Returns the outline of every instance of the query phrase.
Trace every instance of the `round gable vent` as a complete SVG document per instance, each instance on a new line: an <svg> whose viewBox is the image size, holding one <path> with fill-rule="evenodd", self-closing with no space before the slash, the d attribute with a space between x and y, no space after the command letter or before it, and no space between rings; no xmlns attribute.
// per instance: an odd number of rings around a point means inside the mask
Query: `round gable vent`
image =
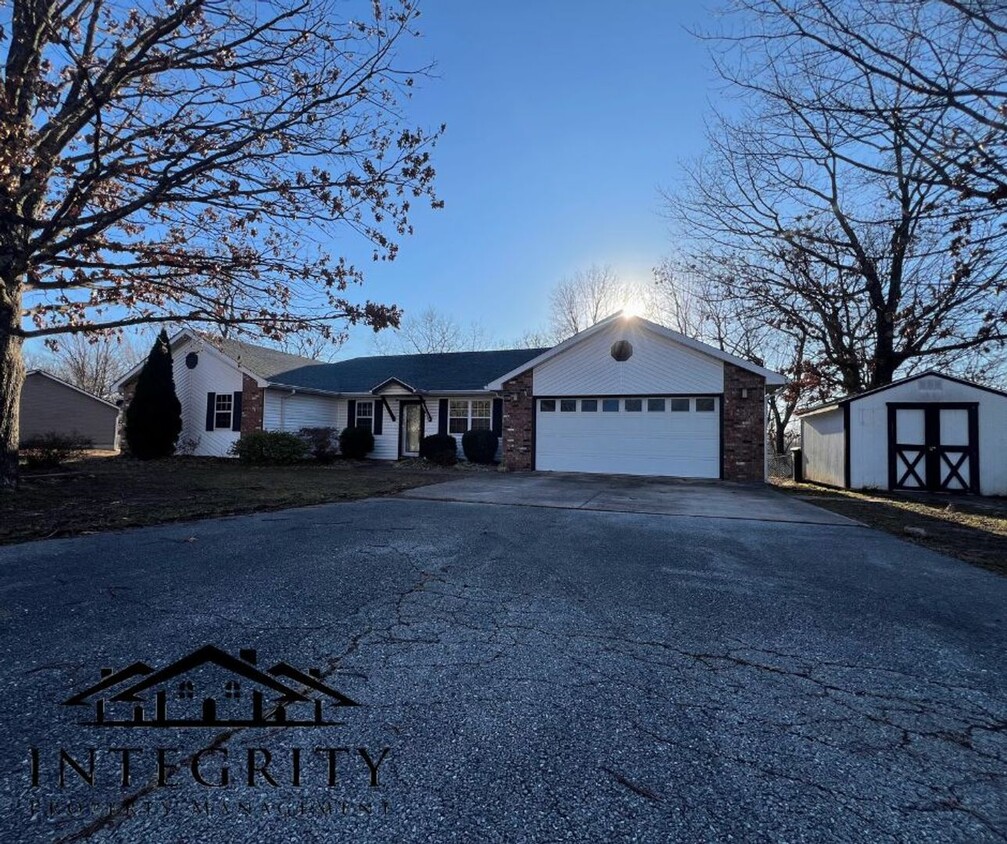
<svg viewBox="0 0 1007 844"><path fill-rule="evenodd" d="M633 353L633 348L630 342L626 340L618 340L611 346L611 355L617 362L623 362L629 359Z"/></svg>
<svg viewBox="0 0 1007 844"><path fill-rule="evenodd" d="M186 355L185 360L185 364L187 368L191 370L196 368L199 360L197 352L191 352Z"/></svg>

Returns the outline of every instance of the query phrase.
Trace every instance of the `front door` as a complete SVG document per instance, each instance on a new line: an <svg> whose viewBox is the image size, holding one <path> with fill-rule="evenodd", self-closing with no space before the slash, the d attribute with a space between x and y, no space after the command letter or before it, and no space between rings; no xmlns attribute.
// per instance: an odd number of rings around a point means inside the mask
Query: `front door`
<svg viewBox="0 0 1007 844"><path fill-rule="evenodd" d="M417 402L401 403L401 421L400 426L401 452L402 456L418 456L424 427L421 404Z"/></svg>
<svg viewBox="0 0 1007 844"><path fill-rule="evenodd" d="M889 423L889 488L899 490L921 490L955 492L978 492L978 479L977 406L973 404L935 404L892 404L888 405Z"/></svg>

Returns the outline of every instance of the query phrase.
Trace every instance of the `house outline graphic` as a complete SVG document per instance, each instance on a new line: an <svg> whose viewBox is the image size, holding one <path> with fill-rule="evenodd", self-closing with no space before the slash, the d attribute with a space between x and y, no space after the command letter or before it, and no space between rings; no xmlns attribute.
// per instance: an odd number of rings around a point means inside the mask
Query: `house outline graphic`
<svg viewBox="0 0 1007 844"><path fill-rule="evenodd" d="M306 727L339 726L342 722L325 720L325 704L334 707L359 706L357 702L323 682L317 668L304 672L282 661L263 671L256 666L257 656L255 649L242 649L237 658L214 645L205 645L157 670L143 662L137 662L117 671L104 667L98 682L67 699L63 706L94 705L94 720L81 722L85 725L107 727L185 728L190 727ZM203 698L200 718L174 718L169 716L167 691L156 688L205 665L213 665L236 677L268 689L276 695L275 703L267 704L262 691L255 689L251 696L251 714L246 718L218 718L215 696ZM108 716L108 704L134 703L131 718L117 720ZM313 704L312 718L299 720L290 716L288 709L301 704ZM145 706L152 690L155 707L152 719Z"/></svg>

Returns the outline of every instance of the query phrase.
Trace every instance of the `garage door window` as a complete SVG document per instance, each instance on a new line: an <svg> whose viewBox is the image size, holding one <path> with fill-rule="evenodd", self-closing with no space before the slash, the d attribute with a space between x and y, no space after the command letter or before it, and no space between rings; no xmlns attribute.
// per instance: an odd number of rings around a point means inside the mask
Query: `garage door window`
<svg viewBox="0 0 1007 844"><path fill-rule="evenodd" d="M676 398L671 400L671 412L689 412L690 408L690 400L688 399Z"/></svg>
<svg viewBox="0 0 1007 844"><path fill-rule="evenodd" d="M560 412L575 412L577 408L576 406L577 404L576 400L572 399L565 400L561 400L560 405Z"/></svg>
<svg viewBox="0 0 1007 844"><path fill-rule="evenodd" d="M598 408L598 401L594 399L586 399L581 401L581 412L597 412Z"/></svg>
<svg viewBox="0 0 1007 844"><path fill-rule="evenodd" d="M696 398L696 412L713 412L715 409L715 400L712 398Z"/></svg>
<svg viewBox="0 0 1007 844"><path fill-rule="evenodd" d="M664 412L665 408L665 399L661 398L656 399L652 398L647 401L647 408L648 412Z"/></svg>
<svg viewBox="0 0 1007 844"><path fill-rule="evenodd" d="M604 399L602 407L604 412L619 412L619 404L620 404L618 399Z"/></svg>
<svg viewBox="0 0 1007 844"><path fill-rule="evenodd" d="M556 408L556 400L540 400L540 410L543 412L555 412Z"/></svg>
<svg viewBox="0 0 1007 844"><path fill-rule="evenodd" d="M625 399L625 410L628 412L642 412L642 399Z"/></svg>

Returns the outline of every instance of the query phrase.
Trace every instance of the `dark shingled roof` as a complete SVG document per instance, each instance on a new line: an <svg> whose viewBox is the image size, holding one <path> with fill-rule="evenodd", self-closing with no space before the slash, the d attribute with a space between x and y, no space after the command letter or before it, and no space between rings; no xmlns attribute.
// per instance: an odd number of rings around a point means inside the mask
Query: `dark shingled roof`
<svg viewBox="0 0 1007 844"><path fill-rule="evenodd" d="M545 348L486 351L361 357L335 363L302 366L268 376L268 380L277 384L338 393L365 393L389 379L395 379L421 392L483 390L485 385L543 353Z"/></svg>
<svg viewBox="0 0 1007 844"><path fill-rule="evenodd" d="M298 368L309 367L320 363L311 359L256 345L233 339L211 338L210 342L245 368L268 380L272 379L276 374Z"/></svg>

